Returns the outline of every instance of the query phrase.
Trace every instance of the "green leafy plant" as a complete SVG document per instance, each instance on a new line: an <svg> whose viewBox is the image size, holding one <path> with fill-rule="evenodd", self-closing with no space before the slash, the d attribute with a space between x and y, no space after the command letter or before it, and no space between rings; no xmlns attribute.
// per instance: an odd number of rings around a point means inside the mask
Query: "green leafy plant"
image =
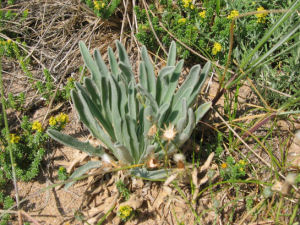
<svg viewBox="0 0 300 225"><path fill-rule="evenodd" d="M114 13L121 1L119 0L93 0L95 1L89 0L83 0L88 7L94 10L94 13L99 17L107 19L108 18Z"/></svg>
<svg viewBox="0 0 300 225"><path fill-rule="evenodd" d="M6 139L6 132L3 128L0 134L0 143L3 149L0 154L0 162L1 166L0 175L0 185L6 184L7 179L12 179L11 162L10 157L8 149L10 144L11 146L14 157L15 164L16 178L25 181L29 181L37 176L39 172L39 168L46 150L45 149L46 142L49 140L49 136L45 132L40 122L36 121L30 122L28 116L23 116L20 128L13 133L10 133L10 143L8 143ZM61 113L58 116L50 118L49 124L52 129L61 130L65 127L69 120L66 114Z"/></svg>
<svg viewBox="0 0 300 225"><path fill-rule="evenodd" d="M120 181L116 182L116 186L121 196L126 200L128 200L130 197L130 192L122 180L118 180Z"/></svg>
<svg viewBox="0 0 300 225"><path fill-rule="evenodd" d="M85 78L84 85L75 82L76 89L71 92L72 99L81 121L85 124L94 137L99 139L121 164L130 165L144 163L152 152L156 157L161 158L175 152L190 136L197 122L201 119L211 106L210 102L202 104L193 111L192 107L211 67L211 62L207 63L201 71L200 65L193 66L185 81L177 91L178 80L183 67L183 59L176 64L176 46L174 41L170 48L167 66L161 70L156 79L153 66L150 61L146 48L142 47L142 61L139 66L139 83L137 83L125 49L121 43L116 41L119 58L119 63L110 47L108 53L111 71L109 71L97 49L94 53L94 60L91 56L84 43L80 42L80 49L86 65L92 74L92 78ZM46 132L54 139L64 144L106 160L107 156L102 146L93 147L89 142L83 143L68 135L50 129ZM150 171L144 168L131 170L134 175L155 179L160 179L166 176L166 169ZM70 178L79 177L88 170L102 165L102 161L91 161L77 169Z"/></svg>
<svg viewBox="0 0 300 225"><path fill-rule="evenodd" d="M220 174L223 179L226 180L230 180L230 179L234 180L244 178L246 175L246 162L243 160L239 160L239 162L235 162L235 160L230 156L226 158L226 163L222 163L221 166Z"/></svg>
<svg viewBox="0 0 300 225"><path fill-rule="evenodd" d="M15 202L14 201L12 197L7 195L6 197L3 193L4 192L0 192L0 208L4 209L5 210L6 210L13 206ZM5 225L9 224L9 220L11 219L11 215L7 213L3 215L0 220L0 225Z"/></svg>
<svg viewBox="0 0 300 225"><path fill-rule="evenodd" d="M125 206L120 206L119 211L118 210L117 214L121 219L121 220L125 222L126 221L128 221L134 217L135 214L135 210L134 212L133 208L128 205L123 205Z"/></svg>
<svg viewBox="0 0 300 225"><path fill-rule="evenodd" d="M58 175L58 179L61 180L67 180L68 178L68 174L66 168L61 166L60 168L59 166Z"/></svg>

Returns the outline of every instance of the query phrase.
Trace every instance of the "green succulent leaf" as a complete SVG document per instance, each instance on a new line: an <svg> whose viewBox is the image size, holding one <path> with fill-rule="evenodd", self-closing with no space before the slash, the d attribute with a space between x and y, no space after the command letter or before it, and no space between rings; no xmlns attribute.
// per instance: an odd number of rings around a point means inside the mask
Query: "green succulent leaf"
<svg viewBox="0 0 300 225"><path fill-rule="evenodd" d="M101 161L90 161L88 162L82 166L76 169L73 173L69 178L69 180L74 180L75 178L75 181L71 181L71 182L65 184L65 189L67 189L75 183L77 178L79 178L87 172L92 169L101 167L102 165Z"/></svg>
<svg viewBox="0 0 300 225"><path fill-rule="evenodd" d="M90 142L83 142L79 141L71 136L64 134L56 130L51 129L47 129L47 134L55 140L61 143L62 144L66 145L84 152L92 156L96 156L100 157L103 155L104 151L102 147L101 146L95 147L90 144L88 143Z"/></svg>

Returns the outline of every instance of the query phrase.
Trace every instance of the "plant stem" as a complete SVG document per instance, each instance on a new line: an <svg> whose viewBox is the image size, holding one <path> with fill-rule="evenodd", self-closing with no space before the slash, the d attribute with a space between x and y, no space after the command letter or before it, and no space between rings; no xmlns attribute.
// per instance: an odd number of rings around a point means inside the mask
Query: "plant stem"
<svg viewBox="0 0 300 225"><path fill-rule="evenodd" d="M8 145L8 149L10 154L10 158L12 169L13 182L16 193L15 195L16 197L17 209L19 209L19 198L17 182L16 177L15 168L15 164L13 156L12 147L10 139L10 135L9 130L7 117L5 108L4 91L2 75L2 60L0 60L0 83L1 99L3 115L4 124L5 124L6 137Z"/></svg>

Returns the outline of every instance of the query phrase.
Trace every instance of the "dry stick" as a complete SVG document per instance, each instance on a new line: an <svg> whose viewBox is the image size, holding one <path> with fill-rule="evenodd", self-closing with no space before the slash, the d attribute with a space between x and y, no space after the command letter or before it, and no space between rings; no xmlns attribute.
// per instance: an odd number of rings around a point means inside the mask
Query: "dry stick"
<svg viewBox="0 0 300 225"><path fill-rule="evenodd" d="M36 52L36 49L39 44L42 40L42 39L46 34L54 22L57 18L59 16L55 16L57 17L54 17L52 21L50 23L47 28L42 35L43 36L40 36L38 41L35 46L31 49L30 53L27 53L29 54L25 57L24 61L32 55L35 50ZM42 24L44 24L44 13L43 15ZM63 11L61 10L65 8L63 8L59 11ZM60 13L56 14L59 15L60 15Z"/></svg>
<svg viewBox="0 0 300 225"><path fill-rule="evenodd" d="M248 76L247 79L247 80L250 85L254 90L261 100L268 110L272 109L271 108L262 96L255 86L252 81Z"/></svg>
<svg viewBox="0 0 300 225"><path fill-rule="evenodd" d="M262 120L257 123L246 132L242 137L243 138L245 138L251 134L259 128L265 124L270 120L274 118L276 118L274 117L278 114L276 113L277 112L273 113L268 116L264 119Z"/></svg>
<svg viewBox="0 0 300 225"><path fill-rule="evenodd" d="M142 0L143 2L147 17L147 18L149 22L150 27L157 41L162 49L167 56L168 54L168 53L165 48L164 48L157 35L153 27L150 16L149 15L148 8L146 3L145 0Z"/></svg>
<svg viewBox="0 0 300 225"><path fill-rule="evenodd" d="M51 99L45 115L42 122L42 126L44 127L44 123L48 115L53 103L57 92L64 78L67 74L67 68L66 71L61 77L56 89L55 90L53 97ZM85 29L86 31L88 27L84 29L79 36L75 42L75 43L79 43L78 42L81 37L82 33L84 33ZM73 44L72 48L74 46Z"/></svg>
<svg viewBox="0 0 300 225"><path fill-rule="evenodd" d="M30 221L36 225L40 225L41 224L32 217L24 211L23 210L19 211L30 220L32 220Z"/></svg>
<svg viewBox="0 0 300 225"><path fill-rule="evenodd" d="M33 218L29 214L22 210L18 211L10 210L0 210L0 213L6 213L13 214L17 214L21 213L22 214L28 218L30 220L36 225L40 225L40 223L39 223Z"/></svg>
<svg viewBox="0 0 300 225"><path fill-rule="evenodd" d="M239 221L238 225L242 225L247 218L259 208L263 205L266 200L264 200L260 202L254 207L249 211L248 211L244 217Z"/></svg>
<svg viewBox="0 0 300 225"><path fill-rule="evenodd" d="M223 118L219 113L218 111L213 108L212 108L217 114L217 115L226 125L233 133L247 148L259 159L267 166L272 170L275 172L274 170L269 163L260 156L245 142L234 130ZM285 179L285 177L281 172L277 171L281 178ZM299 189L295 186L293 186L296 191L299 191Z"/></svg>
<svg viewBox="0 0 300 225"><path fill-rule="evenodd" d="M49 71L51 74L52 70L52 69L56 60L64 50L67 45L72 41L72 39L68 39L70 40L63 46L65 47L62 47L60 51L59 50L59 54L58 52L55 58L54 58L50 66ZM73 45L71 48L72 50ZM68 54L69 53L65 54L68 55ZM65 59L65 58L66 57L62 58ZM58 63L59 64L62 62ZM55 72L55 67L54 70Z"/></svg>
<svg viewBox="0 0 300 225"><path fill-rule="evenodd" d="M293 97L292 96L288 94L284 93L272 88L258 83L257 85L262 86L260 87L266 88L274 92L289 98Z"/></svg>
<svg viewBox="0 0 300 225"><path fill-rule="evenodd" d="M2 61L0 57L0 87L2 108L3 114L3 118L5 126L6 135L6 139L8 143L8 144L10 159L12 170L13 183L16 194L15 192L17 207L18 211L19 209L20 204L19 201L19 197L17 180L16 176L15 167L14 157L13 157L11 141L9 129L7 117L5 108L4 95L4 89L2 77ZM20 218L19 218L20 220L22 219Z"/></svg>
<svg viewBox="0 0 300 225"><path fill-rule="evenodd" d="M126 3L124 3L124 0L123 0L123 4L125 8L125 13L124 11L123 18L121 27L120 42L122 42L123 36L123 34L125 23L127 16L127 12L129 0L126 1Z"/></svg>

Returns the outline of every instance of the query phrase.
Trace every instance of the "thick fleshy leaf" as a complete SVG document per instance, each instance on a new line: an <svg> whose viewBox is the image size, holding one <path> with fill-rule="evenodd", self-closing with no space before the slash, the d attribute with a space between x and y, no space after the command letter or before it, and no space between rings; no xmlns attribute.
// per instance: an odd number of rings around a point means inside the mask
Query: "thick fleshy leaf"
<svg viewBox="0 0 300 225"><path fill-rule="evenodd" d="M125 48L120 41L116 41L116 45L118 50L119 56L119 61L123 63L131 69L131 67L129 59Z"/></svg>
<svg viewBox="0 0 300 225"><path fill-rule="evenodd" d="M119 73L117 60L116 59L112 49L109 46L108 51L109 60L111 71L115 78L116 78L118 73Z"/></svg>
<svg viewBox="0 0 300 225"><path fill-rule="evenodd" d="M90 161L88 162L74 171L72 175L69 178L69 180L75 179L79 178L90 170L92 169L101 167L102 165L101 161ZM76 180L74 181L70 181L69 183L65 184L65 189L67 189L71 186L76 182Z"/></svg>
<svg viewBox="0 0 300 225"><path fill-rule="evenodd" d="M170 47L168 56L167 65L170 66L174 66L176 62L176 43L173 41L172 40Z"/></svg>
<svg viewBox="0 0 300 225"><path fill-rule="evenodd" d="M162 104L166 102L169 102L173 98L175 90L176 90L178 83L179 78L182 71L184 61L182 59L176 66L173 72L167 75L164 80L167 79L167 85L162 87L166 89L166 92L162 98L163 99L161 103Z"/></svg>
<svg viewBox="0 0 300 225"><path fill-rule="evenodd" d="M64 134L58 131L52 129L48 129L47 132L48 135L55 140L61 143L62 144L66 145L84 152L90 155L91 156L97 156L101 157L103 155L104 151L102 147L101 146L97 147L92 146L89 142L83 142L79 141L71 136Z"/></svg>
<svg viewBox="0 0 300 225"><path fill-rule="evenodd" d="M163 98L166 94L168 90L166 87L169 85L168 81L169 81L166 77L174 72L175 68L174 66L169 66L165 67L158 73L156 89L156 100L159 105L160 105L163 103L162 100Z"/></svg>
<svg viewBox="0 0 300 225"><path fill-rule="evenodd" d="M170 174L171 170L159 169L161 170L150 171L145 168L135 168L131 170L131 174L134 176L140 177L140 178L148 180L157 181L161 180L162 181L167 178L169 172Z"/></svg>
<svg viewBox="0 0 300 225"><path fill-rule="evenodd" d="M146 90L154 97L152 98L156 98L156 80L154 70L154 68L149 58L147 51L147 50L144 45L141 50L142 54L142 58L145 64L146 75L147 83L147 88Z"/></svg>
<svg viewBox="0 0 300 225"><path fill-rule="evenodd" d="M115 144L117 158L124 163L129 164L133 164L134 162L134 160L129 151L126 147L121 144L117 144L119 143Z"/></svg>
<svg viewBox="0 0 300 225"><path fill-rule="evenodd" d="M204 103L198 107L195 113L196 119L196 125L199 122L210 108L212 104L212 102L208 102Z"/></svg>

